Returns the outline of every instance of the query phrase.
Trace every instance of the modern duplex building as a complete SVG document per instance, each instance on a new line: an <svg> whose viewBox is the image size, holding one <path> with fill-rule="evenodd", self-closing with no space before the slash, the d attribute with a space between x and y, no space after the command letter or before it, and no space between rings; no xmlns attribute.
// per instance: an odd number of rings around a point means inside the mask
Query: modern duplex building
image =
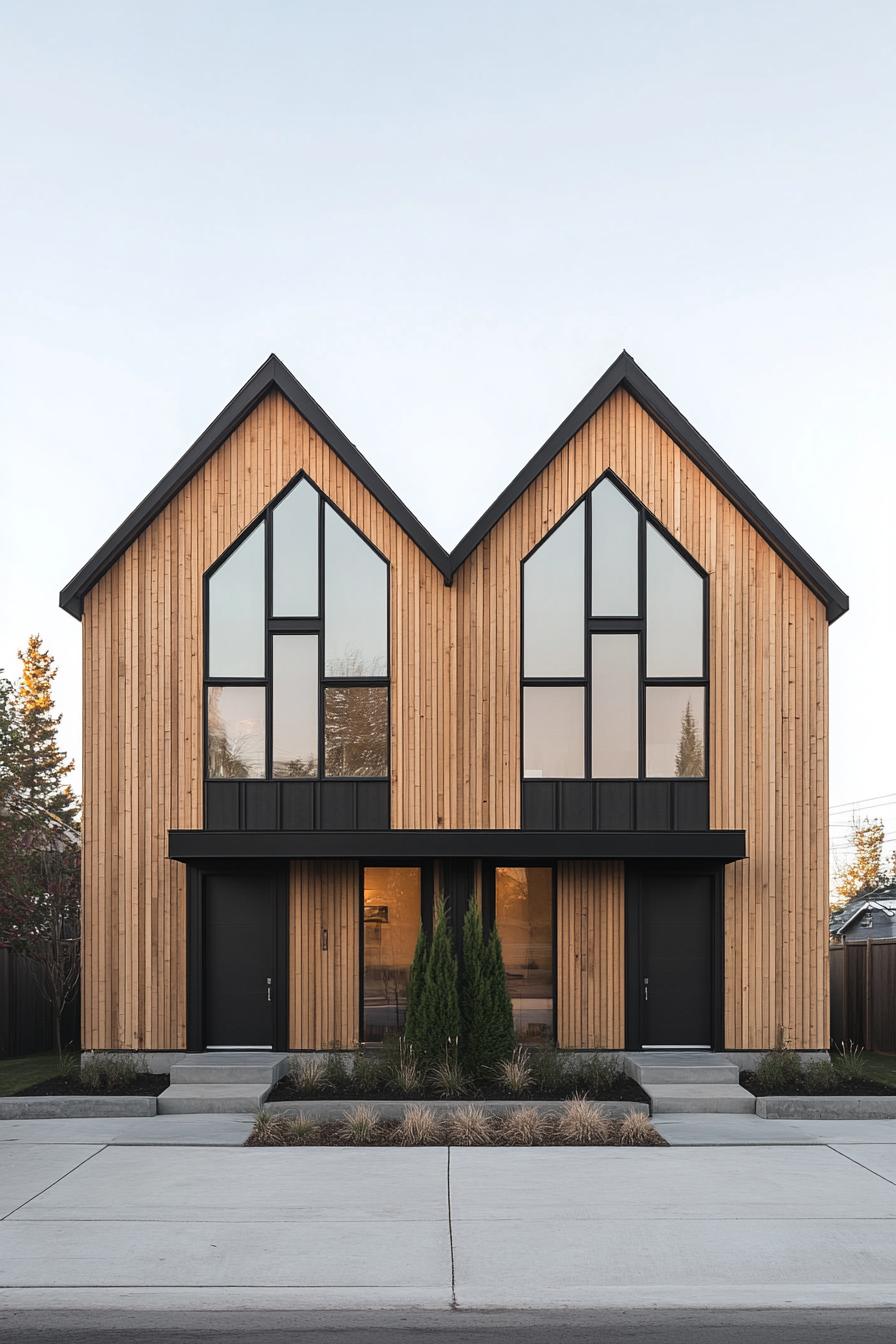
<svg viewBox="0 0 896 1344"><path fill-rule="evenodd" d="M783 1037L803 1050L828 1046L828 624L846 611L849 600L626 353L620 356L450 554L434 539L279 360L273 355L61 593L61 605L83 623L84 819L83 1047L137 1050L349 1047L400 1030L412 948L440 895L457 927L470 900L500 929L520 1039L576 1048L698 1047L759 1050Z"/></svg>

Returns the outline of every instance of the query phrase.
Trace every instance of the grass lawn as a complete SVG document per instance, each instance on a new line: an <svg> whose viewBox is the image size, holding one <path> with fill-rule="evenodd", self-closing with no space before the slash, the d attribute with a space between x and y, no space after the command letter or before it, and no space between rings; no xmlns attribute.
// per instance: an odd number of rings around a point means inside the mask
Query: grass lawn
<svg viewBox="0 0 896 1344"><path fill-rule="evenodd" d="M896 1086L896 1055L873 1053L867 1053L863 1056L868 1076L878 1081Z"/></svg>
<svg viewBox="0 0 896 1344"><path fill-rule="evenodd" d="M54 1051L20 1057L0 1059L0 1097L14 1094L22 1088L52 1077L60 1072L59 1059Z"/></svg>

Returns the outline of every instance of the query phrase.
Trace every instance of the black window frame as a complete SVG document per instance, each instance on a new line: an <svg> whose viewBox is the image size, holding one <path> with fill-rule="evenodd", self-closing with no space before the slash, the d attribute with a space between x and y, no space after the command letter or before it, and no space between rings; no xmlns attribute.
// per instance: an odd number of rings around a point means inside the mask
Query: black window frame
<svg viewBox="0 0 896 1344"><path fill-rule="evenodd" d="M567 510L520 562L520 774L522 786L533 780L525 774L525 731L524 692L527 687L579 687L584 689L583 754L584 770L581 776L538 776L537 782L555 783L580 779L589 783L629 783L633 781L675 782L684 779L708 780L710 776L709 629L709 574L611 469L606 469ZM525 676L525 563L579 507L585 507L584 552L582 559L585 569L583 634L585 642L583 677L542 678ZM647 662L647 526L649 522L701 578L703 586L702 677L647 677ZM592 664L592 635L597 634L628 634L638 635L638 774L629 776L594 776L592 757L593 693ZM634 617L596 617L592 615L592 493L604 480L609 480L637 510L638 615ZM656 686L684 686L702 690L704 703L704 773L699 776L647 775L646 770L646 709L648 689Z"/></svg>
<svg viewBox="0 0 896 1344"><path fill-rule="evenodd" d="M265 735L264 774L238 778L248 782L281 780L286 777L273 775L273 638L279 635L316 636L318 642L317 769L316 774L302 777L313 782L352 780L389 783L391 776L392 701L391 686L391 562L357 526L314 482L303 469L280 491L205 571L203 577L203 764L203 778L206 783L219 782L223 777L208 774L208 710L209 688L217 686L248 686L263 687L265 695L264 731ZM338 677L325 675L325 510L330 507L386 566L386 637L387 667L385 676ZM239 546L259 527L264 528L264 595L265 661L264 676L257 678L209 676L209 581ZM304 480L314 489L318 499L317 574L318 614L314 617L276 617L272 615L273 595L273 512L282 499ZM325 773L325 689L330 686L384 687L386 691L386 772L381 775L329 775Z"/></svg>

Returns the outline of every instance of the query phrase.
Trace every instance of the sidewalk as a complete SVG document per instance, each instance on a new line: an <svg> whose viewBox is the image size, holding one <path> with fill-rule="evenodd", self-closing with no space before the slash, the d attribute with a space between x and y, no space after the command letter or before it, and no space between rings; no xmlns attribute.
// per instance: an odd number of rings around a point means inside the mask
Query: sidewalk
<svg viewBox="0 0 896 1344"><path fill-rule="evenodd" d="M380 1308L896 1306L896 1137L883 1143L869 1131L889 1122L852 1122L849 1136L835 1123L828 1144L807 1139L748 1147L727 1141L660 1149L244 1149L222 1126L231 1117L171 1117L128 1125L156 1125L157 1140L118 1121L4 1122L0 1147L0 1308ZM107 1137L88 1141L85 1125L107 1125ZM660 1122L664 1130L684 1119Z"/></svg>

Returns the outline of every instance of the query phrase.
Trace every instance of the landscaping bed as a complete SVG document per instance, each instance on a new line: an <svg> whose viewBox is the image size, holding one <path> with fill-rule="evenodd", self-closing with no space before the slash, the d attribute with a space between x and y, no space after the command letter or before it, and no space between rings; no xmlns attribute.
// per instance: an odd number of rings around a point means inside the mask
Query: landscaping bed
<svg viewBox="0 0 896 1344"><path fill-rule="evenodd" d="M18 1097L156 1097L169 1087L169 1074L147 1072L141 1056L122 1056L88 1057L82 1062L75 1056L63 1060L61 1072L19 1089L14 1095Z"/></svg>
<svg viewBox="0 0 896 1344"><path fill-rule="evenodd" d="M453 1060L428 1070L418 1066L411 1053L400 1042L395 1049L372 1052L357 1051L349 1063L337 1053L324 1060L296 1056L286 1073L268 1095L267 1102L341 1101L529 1101L554 1102L584 1096L596 1101L650 1103L646 1094L613 1057L596 1055L585 1061L566 1061L561 1052L547 1048L517 1049L512 1057L481 1077L469 1078Z"/></svg>
<svg viewBox="0 0 896 1344"><path fill-rule="evenodd" d="M740 1072L740 1085L757 1097L803 1097L824 1098L877 1097L896 1098L896 1088L869 1073L861 1050L847 1048L833 1053L831 1060L816 1060L804 1065L797 1054L783 1050L770 1051L760 1060L755 1070Z"/></svg>
<svg viewBox="0 0 896 1344"><path fill-rule="evenodd" d="M517 1105L495 1114L476 1104L439 1109L415 1103L408 1104L400 1118L384 1117L374 1105L355 1104L338 1119L318 1120L305 1114L289 1115L264 1112L258 1115L245 1147L347 1146L387 1147L446 1146L668 1146L644 1113L634 1110L620 1117L611 1116L600 1104L576 1097L549 1111L542 1107Z"/></svg>
<svg viewBox="0 0 896 1344"><path fill-rule="evenodd" d="M13 1095L21 1097L112 1096L159 1096L169 1085L169 1074L142 1074L129 1083L112 1086L87 1086L76 1076L62 1074L24 1088Z"/></svg>

